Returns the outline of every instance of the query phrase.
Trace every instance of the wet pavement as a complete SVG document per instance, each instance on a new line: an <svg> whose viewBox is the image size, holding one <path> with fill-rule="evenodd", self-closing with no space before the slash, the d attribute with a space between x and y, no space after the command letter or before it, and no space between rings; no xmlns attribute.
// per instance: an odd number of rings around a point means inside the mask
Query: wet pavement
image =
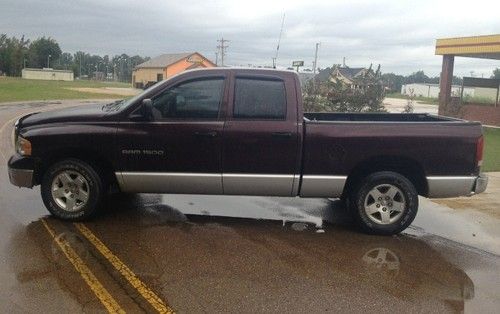
<svg viewBox="0 0 500 314"><path fill-rule="evenodd" d="M494 313L500 311L500 241L499 220L482 212L459 212L423 199L416 221L404 234L389 237L369 236L357 232L344 208L337 200L254 197L228 197L189 195L116 194L109 197L104 212L92 221L76 224L59 221L48 216L39 196L39 189L18 189L8 183L5 158L11 154L10 140L11 124L17 116L29 112L78 104L72 100L59 103L27 105L0 105L0 254L0 311L12 313L39 312L148 312L172 310L176 312L362 312L367 313L396 312L471 312Z"/></svg>

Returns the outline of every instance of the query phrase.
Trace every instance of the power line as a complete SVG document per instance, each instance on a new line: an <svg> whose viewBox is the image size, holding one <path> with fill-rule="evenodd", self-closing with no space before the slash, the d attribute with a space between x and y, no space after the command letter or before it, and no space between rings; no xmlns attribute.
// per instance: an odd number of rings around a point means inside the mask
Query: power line
<svg viewBox="0 0 500 314"><path fill-rule="evenodd" d="M229 42L229 40L225 40L223 37L219 40L216 41L220 44L216 47L218 48L220 52L221 61L221 65L223 68L224 64L224 58L226 54L226 50L229 46L224 44Z"/></svg>

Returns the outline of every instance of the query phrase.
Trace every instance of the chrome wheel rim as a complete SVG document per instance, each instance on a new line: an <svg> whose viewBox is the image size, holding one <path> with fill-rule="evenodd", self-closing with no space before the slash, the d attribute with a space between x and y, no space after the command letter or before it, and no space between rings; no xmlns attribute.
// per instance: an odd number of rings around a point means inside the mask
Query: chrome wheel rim
<svg viewBox="0 0 500 314"><path fill-rule="evenodd" d="M51 186L51 192L53 199L58 206L62 209L69 212L74 212L82 209L87 204L89 197L89 186L88 182L83 175L75 171L69 170L65 170L58 174L54 179Z"/></svg>
<svg viewBox="0 0 500 314"><path fill-rule="evenodd" d="M396 186L389 184L380 184L371 189L365 198L364 209L369 219L378 224L391 224L398 220L402 215L406 209L406 200L402 191Z"/></svg>

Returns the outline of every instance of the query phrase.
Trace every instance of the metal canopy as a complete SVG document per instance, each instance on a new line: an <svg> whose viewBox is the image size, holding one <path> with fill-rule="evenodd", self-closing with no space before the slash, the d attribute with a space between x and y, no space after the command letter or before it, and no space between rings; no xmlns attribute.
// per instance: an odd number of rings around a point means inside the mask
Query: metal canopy
<svg viewBox="0 0 500 314"><path fill-rule="evenodd" d="M439 108L439 114L447 114L453 110L448 109L452 102L451 91L451 87L453 76L454 60L455 56L486 59L500 60L500 34L491 35L451 38L436 39L436 46L435 55L443 55L443 60L440 81ZM498 93L500 88L497 87L497 95L496 106L498 106Z"/></svg>
<svg viewBox="0 0 500 314"><path fill-rule="evenodd" d="M468 37L450 38L436 39L436 46L435 55L451 55L465 57L488 59L500 60L500 34L495 35L475 36Z"/></svg>

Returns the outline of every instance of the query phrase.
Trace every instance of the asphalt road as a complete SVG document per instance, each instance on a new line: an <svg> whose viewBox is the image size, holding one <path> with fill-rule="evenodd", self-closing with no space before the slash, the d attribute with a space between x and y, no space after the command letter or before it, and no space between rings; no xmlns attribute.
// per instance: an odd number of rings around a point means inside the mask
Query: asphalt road
<svg viewBox="0 0 500 314"><path fill-rule="evenodd" d="M361 312L365 313L424 312L500 312L500 239L497 220L478 215L466 216L422 199L421 209L414 225L404 234L390 237L369 236L356 232L344 208L336 200L251 197L227 197L180 195L114 195L109 198L105 211L93 221L77 224L59 221L48 216L39 196L39 189L19 189L8 184L6 160L11 153L10 136L13 123L17 116L30 112L79 104L73 100L60 103L0 105L0 311L9 313L42 312L187 312Z"/></svg>

